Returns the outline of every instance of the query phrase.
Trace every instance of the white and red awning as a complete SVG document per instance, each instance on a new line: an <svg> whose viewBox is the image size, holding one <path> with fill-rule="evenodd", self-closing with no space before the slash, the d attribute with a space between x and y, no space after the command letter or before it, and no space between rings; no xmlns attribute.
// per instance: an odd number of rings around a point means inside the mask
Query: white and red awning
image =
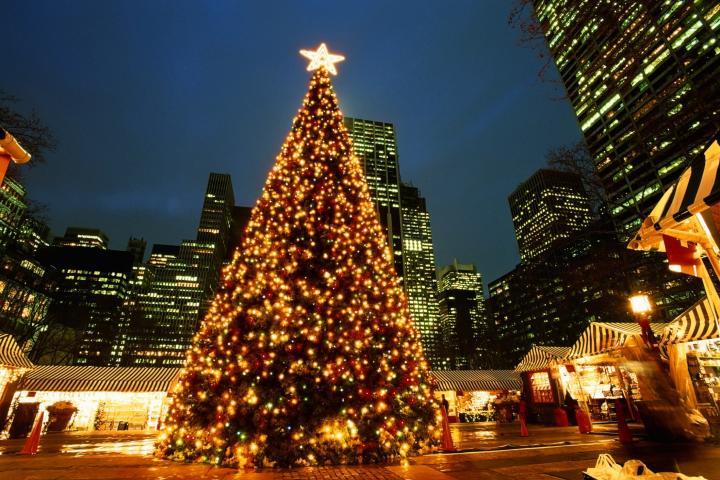
<svg viewBox="0 0 720 480"><path fill-rule="evenodd" d="M34 365L22 351L12 336L8 334L0 334L0 366L7 367L29 369L34 368Z"/></svg>
<svg viewBox="0 0 720 480"><path fill-rule="evenodd" d="M718 330L718 323L707 296L699 301L668 324L663 333L660 341L660 345L665 345L711 339L720 339L720 333Z"/></svg>
<svg viewBox="0 0 720 480"><path fill-rule="evenodd" d="M628 247L632 249L665 251L662 234L678 228L685 229L689 227L683 222L696 214L702 214L720 201L720 176L717 171L720 164L720 146L716 138L703 154L699 155L671 186L664 193L660 200L642 224L640 229L629 243Z"/></svg>
<svg viewBox="0 0 720 480"><path fill-rule="evenodd" d="M640 325L636 323L613 323L593 322L587 328L572 347L566 358L569 359L576 359L582 357L596 355L622 348L630 337L640 337L642 333ZM650 323L651 328L656 337L661 338L667 323Z"/></svg>
<svg viewBox="0 0 720 480"><path fill-rule="evenodd" d="M17 390L33 391L90 392L169 392L179 376L181 368L137 367L106 367L84 366L38 366L23 377Z"/></svg>
<svg viewBox="0 0 720 480"><path fill-rule="evenodd" d="M429 372L433 380L434 389L440 391L487 391L522 390L522 382L518 373L511 370L457 370L449 371L431 371Z"/></svg>
<svg viewBox="0 0 720 480"><path fill-rule="evenodd" d="M515 372L535 371L544 370L552 366L553 363L561 362L569 353L571 347L544 346L540 345L533 345L530 350L515 368Z"/></svg>

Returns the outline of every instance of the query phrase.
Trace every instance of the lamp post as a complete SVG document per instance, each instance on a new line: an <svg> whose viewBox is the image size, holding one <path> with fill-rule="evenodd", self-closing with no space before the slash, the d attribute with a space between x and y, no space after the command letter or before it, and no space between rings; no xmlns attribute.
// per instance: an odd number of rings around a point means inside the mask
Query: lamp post
<svg viewBox="0 0 720 480"><path fill-rule="evenodd" d="M651 347L654 347L654 335L650 326L650 321L649 317L652 310L652 306L649 296L645 294L637 294L630 297L629 299L631 308L637 322L641 328L641 336L645 344Z"/></svg>

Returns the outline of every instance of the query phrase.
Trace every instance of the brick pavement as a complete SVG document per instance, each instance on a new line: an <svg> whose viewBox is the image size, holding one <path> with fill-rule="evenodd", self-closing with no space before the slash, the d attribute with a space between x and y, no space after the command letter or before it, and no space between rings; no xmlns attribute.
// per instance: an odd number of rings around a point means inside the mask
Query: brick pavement
<svg viewBox="0 0 720 480"><path fill-rule="evenodd" d="M578 480L582 470L593 465L599 453L610 452L619 461L635 458L642 459L654 470L671 471L678 465L683 472L720 480L720 448L710 445L655 444L641 441L630 447L621 446L614 436L600 435L576 435L568 429L533 427L529 438L520 438L512 427L493 428L486 425L477 428L466 426L455 429L463 435L464 444L480 450L453 454L434 454L415 458L406 466L354 466L316 467L285 470L240 471L199 464L180 464L151 457L153 437L149 435L100 432L50 435L42 438L40 455L32 457L15 455L23 441L0 441L0 480L153 480L161 478L165 480L207 479L214 480L420 480Z"/></svg>

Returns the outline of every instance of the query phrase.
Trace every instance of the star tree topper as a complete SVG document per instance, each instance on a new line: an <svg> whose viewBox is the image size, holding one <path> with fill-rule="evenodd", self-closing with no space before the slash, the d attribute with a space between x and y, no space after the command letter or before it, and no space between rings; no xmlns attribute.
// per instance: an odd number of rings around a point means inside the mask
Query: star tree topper
<svg viewBox="0 0 720 480"><path fill-rule="evenodd" d="M343 56L329 53L325 43L321 43L316 51L308 50L300 50L299 53L310 60L307 71L312 71L317 69L323 67L330 73L337 76L337 71L334 64L342 61L346 58Z"/></svg>

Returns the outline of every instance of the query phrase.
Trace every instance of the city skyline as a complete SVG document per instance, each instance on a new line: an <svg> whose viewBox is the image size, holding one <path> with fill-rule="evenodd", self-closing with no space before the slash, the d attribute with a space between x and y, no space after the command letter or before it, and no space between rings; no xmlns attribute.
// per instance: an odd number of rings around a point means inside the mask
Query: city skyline
<svg viewBox="0 0 720 480"><path fill-rule="evenodd" d="M510 7L500 2L480 7L470 3L449 12L450 18L438 20L433 7L369 6L362 15L350 15L346 8L318 12L292 7L280 13L280 25L263 30L244 23L262 10L220 5L201 21L213 23L215 34L184 50L178 37L188 35L188 4L179 3L163 26L163 34L177 46L170 48L152 29L164 5L151 6L143 18L129 21L131 6L119 5L111 12L89 4L72 4L61 13L42 3L24 6L12 5L10 35L27 30L32 17L34 36L10 54L10 63L27 74L7 81L3 88L22 99L21 110L35 109L59 139L59 148L48 156L48 163L25 174L30 197L47 205L54 234L71 225L99 227L108 233L115 248L121 248L127 237L142 236L151 244L166 244L190 236L199 210L193 199L201 195L205 176L210 171L226 172L238 179L238 204L254 205L285 128L289 125L303 75L297 49L314 47L322 40L349 59L339 66L338 86L344 115L392 122L397 127L403 176L422 190L434 222L437 264L449 264L455 257L474 262L489 281L511 269L519 260L506 198L522 179L544 164L547 149L576 142L581 133L571 110L556 87L537 78L543 62L532 50L518 46L519 33L506 25ZM88 33L69 33L86 14L94 16ZM308 19L307 29L288 22L290 17ZM497 235L483 235L486 223L496 225ZM373 38L379 21L386 38ZM75 199L63 194L69 187L79 193ZM374 72L378 67L392 74L379 78ZM422 41L430 30L437 42ZM56 18L62 18L68 28L58 29ZM82 42L91 33L98 42ZM289 28L289 35L280 35L278 28ZM410 25L395 33L394 25ZM209 30L195 24L191 30Z"/></svg>

